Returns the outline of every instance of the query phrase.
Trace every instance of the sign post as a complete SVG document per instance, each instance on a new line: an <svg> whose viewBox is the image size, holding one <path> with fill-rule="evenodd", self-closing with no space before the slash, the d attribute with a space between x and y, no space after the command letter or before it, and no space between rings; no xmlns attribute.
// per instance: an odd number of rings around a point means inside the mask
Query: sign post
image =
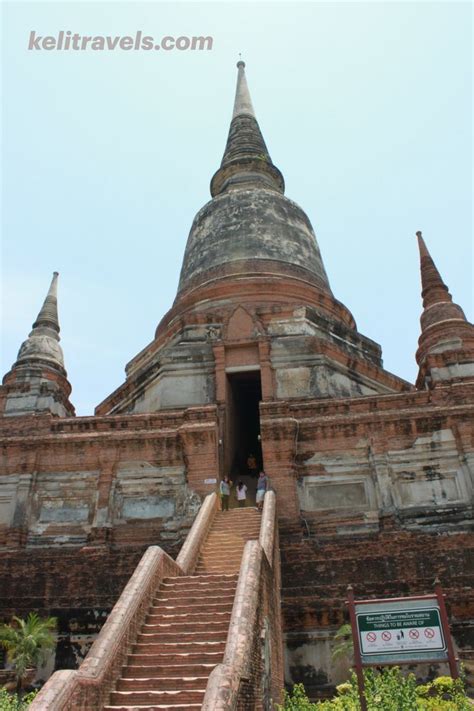
<svg viewBox="0 0 474 711"><path fill-rule="evenodd" d="M354 656L360 701L361 707L361 711L367 711L367 705L365 695L365 691L363 669L359 639L358 635L353 633L357 626L355 611L355 605L354 592L352 586L349 585L347 589L348 597L348 605L353 637Z"/></svg>
<svg viewBox="0 0 474 711"><path fill-rule="evenodd" d="M459 678L459 674L457 665L449 627L449 622L446 610L444 595L442 591L440 580L436 577L435 582L435 592L440 611L442 623L445 629L446 638L447 644L448 658L450 673L453 679Z"/></svg>
<svg viewBox="0 0 474 711"><path fill-rule="evenodd" d="M444 599L439 580L435 580L435 594L400 598L361 600L355 600L352 586L348 586L348 605L354 645L354 658L362 711L367 711L364 687L363 667L448 661L451 675L455 679L459 677Z"/></svg>

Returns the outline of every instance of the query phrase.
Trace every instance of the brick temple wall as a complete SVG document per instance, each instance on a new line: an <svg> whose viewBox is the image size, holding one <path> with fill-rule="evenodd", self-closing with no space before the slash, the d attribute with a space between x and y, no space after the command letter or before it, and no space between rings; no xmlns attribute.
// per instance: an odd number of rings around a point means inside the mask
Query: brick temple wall
<svg viewBox="0 0 474 711"><path fill-rule="evenodd" d="M217 440L216 407L209 407L154 414L112 417L58 418L49 415L0 418L0 618L8 620L12 614L25 615L34 609L43 615L55 615L59 621L59 640L55 663L58 668L74 668L85 654L148 545L157 544L175 557L200 506L201 496L215 487L203 482L217 471ZM40 679L53 670L51 663L40 673Z"/></svg>
<svg viewBox="0 0 474 711"><path fill-rule="evenodd" d="M472 385L460 384L447 388L372 398L266 403L261 406L262 438L266 470L270 475L279 500L282 571L282 597L286 655L286 682L303 682L313 696L341 681L346 671L331 662L331 638L347 617L345 606L347 584L354 585L356 597L386 597L433 592L434 577L439 576L446 593L455 641L461 658L470 658L474 649L474 564L474 540L472 534L472 490L474 474L474 402ZM431 672L426 668L417 670L421 676Z"/></svg>
<svg viewBox="0 0 474 711"><path fill-rule="evenodd" d="M261 429L265 466L278 496L282 566L283 627L286 641L286 682L302 681L314 693L339 682L338 671L330 660L331 637L345 618L345 589L350 582L359 596L401 595L431 591L434 578L438 574L446 591L456 644L461 654L472 649L472 538L468 532L472 515L472 489L474 454L474 388L464 383L431 391L409 392L375 397L264 402L261 406ZM0 462L0 574L1 578L0 615L25 614L32 609L59 616L61 633L56 662L61 667L74 666L85 651L125 585L146 545L156 543L175 556L199 506L199 497L215 487L205 482L218 471L217 407L207 406L140 415L61 419L45 416L0 419L2 454Z"/></svg>

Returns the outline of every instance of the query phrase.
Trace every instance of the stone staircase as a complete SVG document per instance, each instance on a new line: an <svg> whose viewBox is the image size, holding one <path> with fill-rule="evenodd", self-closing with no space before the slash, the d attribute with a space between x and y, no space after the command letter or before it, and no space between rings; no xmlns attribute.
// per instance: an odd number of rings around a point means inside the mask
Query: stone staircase
<svg viewBox="0 0 474 711"><path fill-rule="evenodd" d="M247 540L258 539L260 528L260 515L255 509L245 508L217 513L201 551L194 574L190 576L179 576L165 579L156 594L142 628L128 656L127 662L104 711L160 710L179 711L201 708L210 672L218 664L222 662L243 550Z"/></svg>
<svg viewBox="0 0 474 711"><path fill-rule="evenodd" d="M245 544L248 540L258 539L260 531L260 524L261 516L255 508L238 508L223 512L217 513L213 525L203 546L196 568L195 574L222 573L238 573Z"/></svg>

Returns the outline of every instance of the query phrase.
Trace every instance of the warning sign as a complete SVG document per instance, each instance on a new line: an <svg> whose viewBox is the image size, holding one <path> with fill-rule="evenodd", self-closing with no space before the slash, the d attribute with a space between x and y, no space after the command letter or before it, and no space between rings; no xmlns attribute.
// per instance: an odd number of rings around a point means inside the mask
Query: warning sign
<svg viewBox="0 0 474 711"><path fill-rule="evenodd" d="M443 651L446 647L442 632L439 610L433 607L426 608L402 609L398 610L388 609L375 612L357 612L356 617L359 634L361 653L365 655L379 655L384 653L391 654L397 653L408 654L418 651Z"/></svg>

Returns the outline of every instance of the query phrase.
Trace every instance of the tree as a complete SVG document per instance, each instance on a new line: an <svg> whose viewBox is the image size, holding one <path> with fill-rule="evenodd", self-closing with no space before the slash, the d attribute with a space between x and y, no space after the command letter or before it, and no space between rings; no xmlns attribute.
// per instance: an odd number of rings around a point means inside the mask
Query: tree
<svg viewBox="0 0 474 711"><path fill-rule="evenodd" d="M333 660L343 659L348 661L351 664L353 660L353 650L352 629L350 624L346 623L341 626L337 631L334 637L335 645L333 649L332 656Z"/></svg>
<svg viewBox="0 0 474 711"><path fill-rule="evenodd" d="M21 689L23 679L28 669L37 667L43 660L47 651L53 649L56 643L56 635L57 621L55 617L41 618L34 611L27 616L26 620L14 616L10 625L0 624L0 644L7 652L7 659L14 666L17 682L17 692Z"/></svg>

